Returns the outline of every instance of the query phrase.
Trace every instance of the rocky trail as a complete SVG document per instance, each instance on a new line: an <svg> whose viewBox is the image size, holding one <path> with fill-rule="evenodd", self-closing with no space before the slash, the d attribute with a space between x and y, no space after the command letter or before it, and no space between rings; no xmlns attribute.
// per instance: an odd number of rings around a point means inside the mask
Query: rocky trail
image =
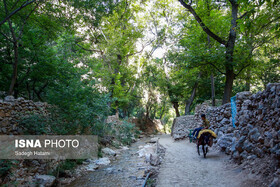
<svg viewBox="0 0 280 187"><path fill-rule="evenodd" d="M134 143L128 148L118 153L115 158L110 158L111 162L107 165L102 166L95 171L84 174L83 176L77 179L67 187L84 186L92 187L95 186L102 186L106 187L117 186L123 187L124 186L142 186L145 180L145 170L150 166L146 161L145 163L145 158L139 156L137 152L139 151L139 146L145 146L146 142L150 140L150 138L144 138Z"/></svg>
<svg viewBox="0 0 280 187"><path fill-rule="evenodd" d="M206 159L198 155L196 149L196 145L186 140L175 141L170 135L159 135L159 144L166 148L165 156L160 166L156 182L151 186L168 187L204 186L233 187L248 187L252 186L256 187L265 185L254 175L246 173L242 168L229 162L229 156L211 147ZM151 138L144 138L133 144L126 150L122 152L108 165L102 167L95 171L86 174L69 185L70 186L142 186L144 183L147 169L151 167L145 160L147 158L139 157L139 147L144 147Z"/></svg>
<svg viewBox="0 0 280 187"><path fill-rule="evenodd" d="M160 168L158 178L158 182L157 186L162 187L167 187L174 186L172 187L199 186L223 186L232 187L263 186L262 182L256 178L256 176L245 173L241 168L236 166L229 163L228 158L225 154L211 148L210 149L206 159L198 155L196 149L196 145L193 143L189 143L188 140L174 141L170 135L161 135L158 142L166 148L165 158Z"/></svg>

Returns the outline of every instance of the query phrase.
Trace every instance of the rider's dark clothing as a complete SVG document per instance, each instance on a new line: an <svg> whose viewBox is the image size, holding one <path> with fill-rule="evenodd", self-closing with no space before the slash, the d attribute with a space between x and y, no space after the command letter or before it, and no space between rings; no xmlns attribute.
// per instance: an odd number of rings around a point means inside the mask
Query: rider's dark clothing
<svg viewBox="0 0 280 187"><path fill-rule="evenodd" d="M198 135L200 130L201 130L205 127L201 127L194 129L194 130L192 134L193 136L197 138Z"/></svg>
<svg viewBox="0 0 280 187"><path fill-rule="evenodd" d="M194 129L194 130L192 134L194 137L195 135L196 139L200 131L201 130L205 128L209 128L210 126L210 124L208 120L206 119L202 121L204 122L203 123L201 127Z"/></svg>

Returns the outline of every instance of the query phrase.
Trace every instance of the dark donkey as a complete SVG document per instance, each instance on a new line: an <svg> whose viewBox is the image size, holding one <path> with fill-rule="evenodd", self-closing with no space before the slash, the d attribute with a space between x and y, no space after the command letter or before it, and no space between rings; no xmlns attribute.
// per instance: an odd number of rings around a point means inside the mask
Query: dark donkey
<svg viewBox="0 0 280 187"><path fill-rule="evenodd" d="M199 155L200 155L199 146L202 145L203 155L204 153L204 158L206 158L206 155L208 151L208 146L210 146L211 147L213 143L213 139L214 137L210 134L212 133L206 132L205 132L201 134L197 142L197 150Z"/></svg>

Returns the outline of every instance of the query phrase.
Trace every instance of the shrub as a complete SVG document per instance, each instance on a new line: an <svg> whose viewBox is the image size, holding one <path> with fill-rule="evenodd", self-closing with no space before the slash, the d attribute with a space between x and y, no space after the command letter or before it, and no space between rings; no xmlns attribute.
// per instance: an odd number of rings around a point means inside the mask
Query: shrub
<svg viewBox="0 0 280 187"><path fill-rule="evenodd" d="M77 165L81 165L83 163L84 159L68 159L60 163L59 164L54 171L50 173L51 175L61 177L65 177L66 173L66 172L64 171L69 170L71 171L75 169Z"/></svg>
<svg viewBox="0 0 280 187"><path fill-rule="evenodd" d="M140 133L140 131L136 128L135 124L131 123L130 123L126 120L124 120L122 124L117 126L118 130L118 132L117 139L121 142L126 145L130 145L132 142L133 138L135 138L135 135L139 135Z"/></svg>
<svg viewBox="0 0 280 187"><path fill-rule="evenodd" d="M0 160L0 177L3 181L5 178L5 177L9 175L12 168L15 167L16 161L10 160Z"/></svg>

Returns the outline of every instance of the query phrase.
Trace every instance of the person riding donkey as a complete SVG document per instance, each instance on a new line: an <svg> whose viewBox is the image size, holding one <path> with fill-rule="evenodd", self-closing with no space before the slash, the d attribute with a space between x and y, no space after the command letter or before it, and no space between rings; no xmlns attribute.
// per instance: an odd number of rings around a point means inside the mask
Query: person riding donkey
<svg viewBox="0 0 280 187"><path fill-rule="evenodd" d="M208 129L210 127L210 123L209 122L206 118L205 114L201 114L201 118L203 122L201 126L195 129L194 130L192 134L192 135L196 140L199 133L202 129Z"/></svg>

